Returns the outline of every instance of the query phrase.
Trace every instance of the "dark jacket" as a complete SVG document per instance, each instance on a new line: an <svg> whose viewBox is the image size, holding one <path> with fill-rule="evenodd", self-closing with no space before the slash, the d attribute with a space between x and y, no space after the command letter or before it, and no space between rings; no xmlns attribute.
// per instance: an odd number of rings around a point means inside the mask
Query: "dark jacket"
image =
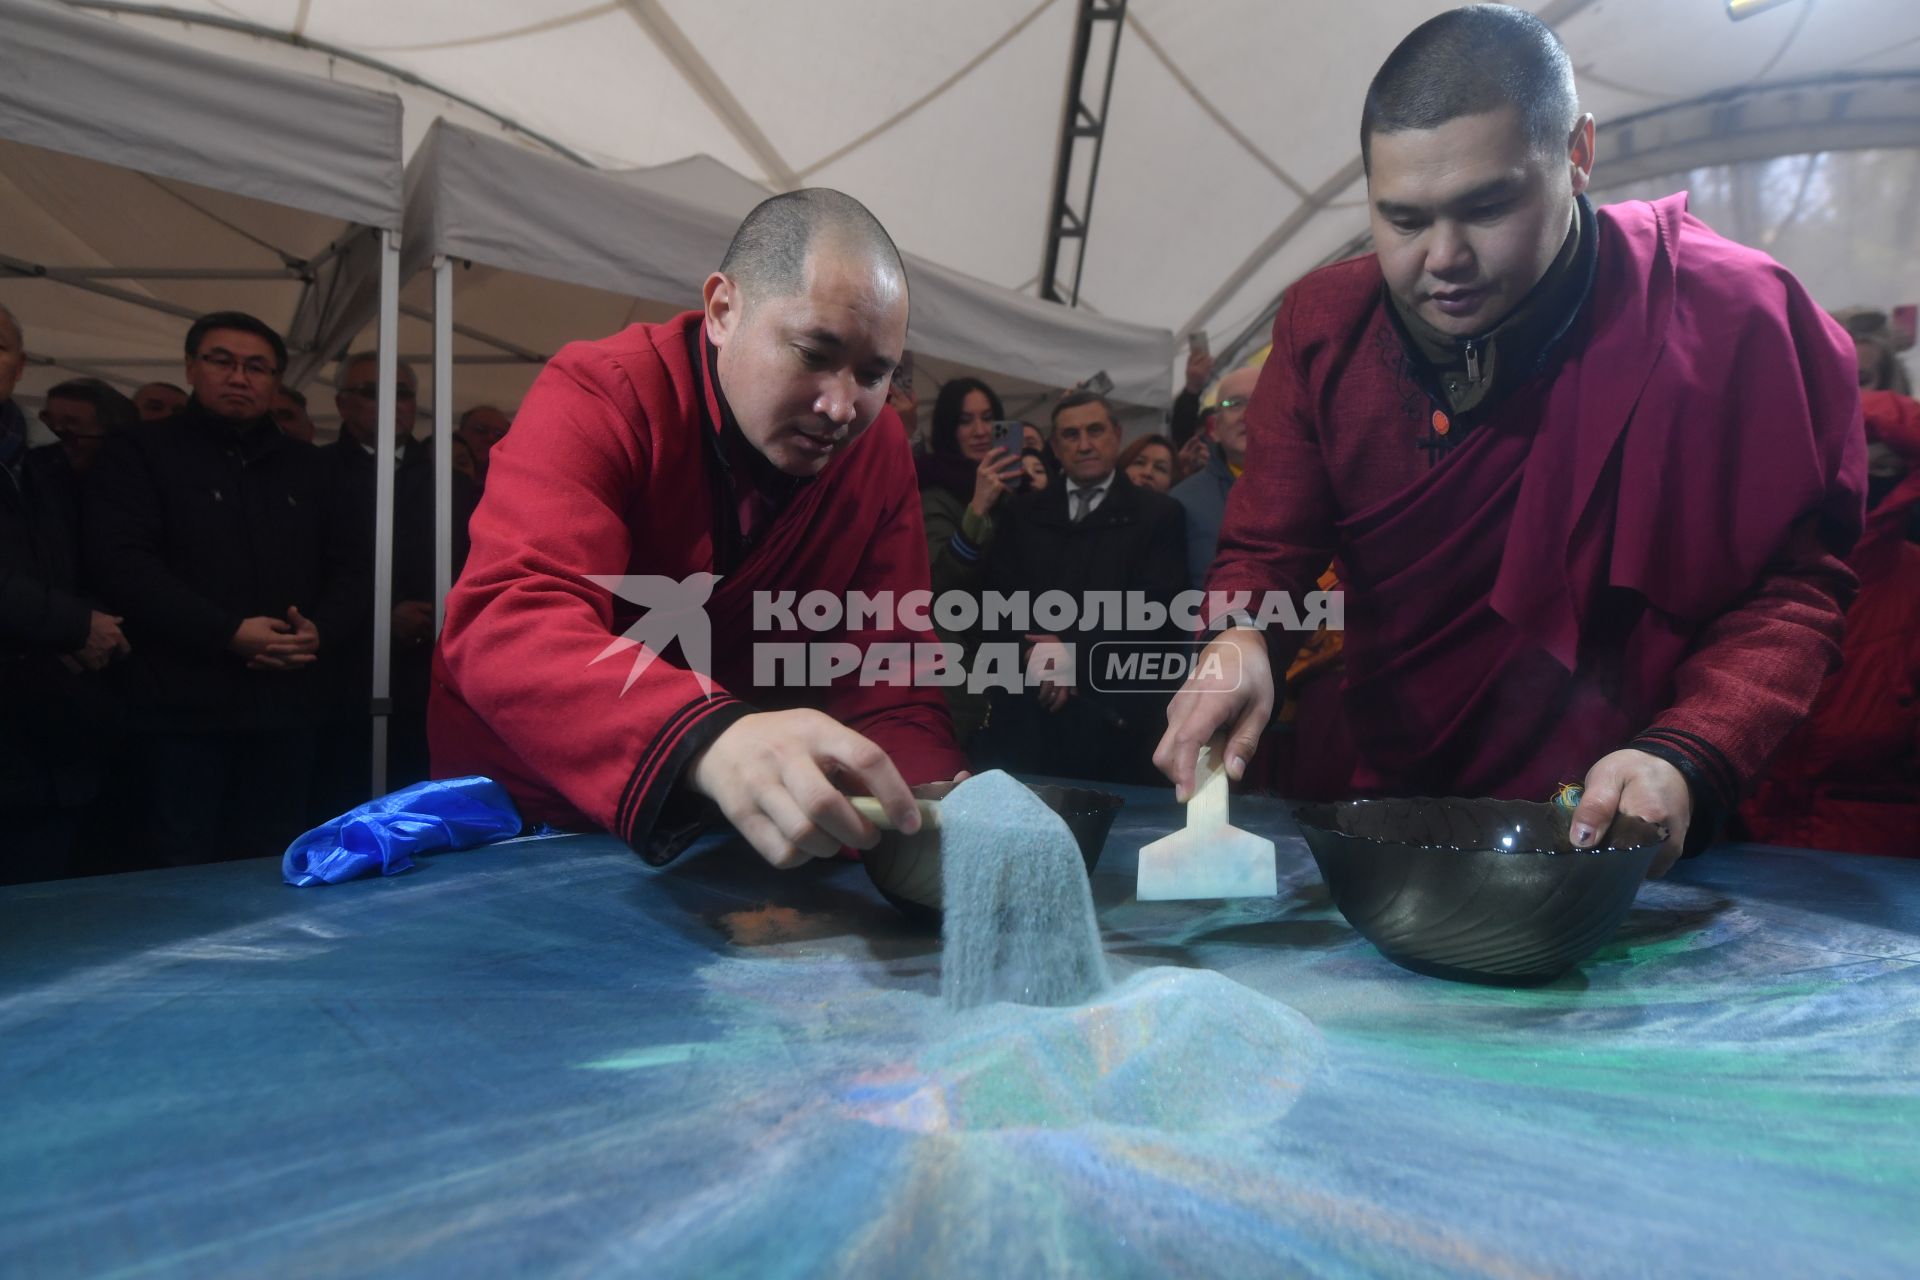
<svg viewBox="0 0 1920 1280"><path fill-rule="evenodd" d="M377 490L377 458L344 433L339 440L321 449L341 503L344 523L337 535L351 540L368 585L369 601L347 665L357 702L351 709L352 716L363 716L372 676L372 630L371 593ZM411 441L396 470L393 563L393 602L434 600L435 537L432 441ZM395 648L391 692L396 700L424 715L429 677L431 645L405 651ZM479 489L458 471L453 473L452 576L457 580L467 557L469 544L468 523L478 503Z"/></svg>
<svg viewBox="0 0 1920 1280"><path fill-rule="evenodd" d="M18 475L0 466L0 811L79 807L94 800L99 792L100 762L107 750L116 709L102 676L76 671L65 657L87 643L93 606L78 588L78 482L60 445L32 449L22 457ZM0 412L13 406L0 401Z"/></svg>
<svg viewBox="0 0 1920 1280"><path fill-rule="evenodd" d="M1196 590L1202 588L1216 550L1228 496L1235 479L1220 445L1214 443L1210 446L1207 466L1174 486L1168 496L1181 505L1185 512L1189 585Z"/></svg>
<svg viewBox="0 0 1920 1280"><path fill-rule="evenodd" d="M190 402L184 415L111 440L90 476L83 507L85 566L109 609L122 615L133 654L122 667L123 686L138 727L184 732L266 729L310 724L322 701L321 672L340 660L340 641L362 627L371 588L349 541L336 536L342 518L328 468L318 449L280 434L269 417L238 427ZM228 649L229 639L247 616L283 616L294 606L318 627L321 645L318 663L296 671L253 671Z"/></svg>
<svg viewBox="0 0 1920 1280"><path fill-rule="evenodd" d="M1076 526L1069 517L1066 483L1013 499L1001 515L984 582L988 591L1027 593L1031 602L1047 591L1066 591L1083 613L1093 593L1138 592L1164 606L1187 587L1184 512L1172 499L1136 486L1120 474L1099 506ZM1115 691L1095 668L1109 651L1097 647L1114 642L1166 642L1180 639L1171 623L1150 634L1104 624L1059 636L1076 647L1077 694L1057 713L1041 709L1031 690L1017 696L994 690L982 763L1023 770L1120 782L1152 780L1151 750L1163 730L1168 688L1155 692ZM1018 631L990 635L1002 643L1020 640ZM1047 630L1035 618L1032 632Z"/></svg>
<svg viewBox="0 0 1920 1280"><path fill-rule="evenodd" d="M88 639L92 607L78 590L78 485L61 445L47 445L25 453L17 480L10 469L0 466L0 654L64 654L79 649Z"/></svg>

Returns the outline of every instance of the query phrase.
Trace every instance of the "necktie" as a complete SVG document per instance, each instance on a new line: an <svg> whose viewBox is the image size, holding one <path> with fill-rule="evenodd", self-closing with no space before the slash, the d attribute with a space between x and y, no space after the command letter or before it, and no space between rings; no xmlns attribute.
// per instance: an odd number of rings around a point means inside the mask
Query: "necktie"
<svg viewBox="0 0 1920 1280"><path fill-rule="evenodd" d="M1073 494L1075 505L1071 518L1072 522L1077 524L1085 518L1091 509L1092 500L1098 492L1096 488L1089 487L1077 490Z"/></svg>

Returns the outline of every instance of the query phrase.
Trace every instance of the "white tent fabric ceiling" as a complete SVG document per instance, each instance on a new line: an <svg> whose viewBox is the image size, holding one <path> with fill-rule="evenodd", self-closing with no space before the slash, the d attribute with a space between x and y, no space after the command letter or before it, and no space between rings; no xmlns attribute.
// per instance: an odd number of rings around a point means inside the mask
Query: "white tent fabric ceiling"
<svg viewBox="0 0 1920 1280"><path fill-rule="evenodd" d="M169 8L349 50L476 103L606 168L653 166L704 153L767 186L833 184L866 200L910 252L1009 288L1034 290L1044 247L1064 85L1077 7L1073 0L945 0L910 5L869 0L611 0L465 0L457 4L382 4L369 0L182 0ZM1357 183L1330 183L1353 163L1360 101L1370 72L1406 30L1449 5L1428 0L1375 0L1343 6L1262 0L1134 0L1128 5L1086 256L1081 304L1111 317L1183 332L1191 324L1225 335L1252 321L1284 286L1363 229ZM1535 6L1561 33L1576 61L1586 105L1604 122L1721 92L1849 75L1920 71L1920 7L1911 0L1799 0L1735 25L1719 0L1557 0ZM482 127L486 117L342 59L171 19L123 16L183 38L402 92L410 147L437 113ZM1263 263L1255 252L1317 192L1325 199ZM1920 89L1908 88L1903 117L1910 140L1920 135Z"/></svg>
<svg viewBox="0 0 1920 1280"><path fill-rule="evenodd" d="M186 321L209 310L242 307L280 320L292 316L305 292L331 284L339 264L327 251L354 226L398 229L402 219L401 103L395 96L175 45L51 5L0 0L0 275L7 304L24 325L31 368L20 389L29 398L76 372L95 373L129 384L180 377Z"/></svg>

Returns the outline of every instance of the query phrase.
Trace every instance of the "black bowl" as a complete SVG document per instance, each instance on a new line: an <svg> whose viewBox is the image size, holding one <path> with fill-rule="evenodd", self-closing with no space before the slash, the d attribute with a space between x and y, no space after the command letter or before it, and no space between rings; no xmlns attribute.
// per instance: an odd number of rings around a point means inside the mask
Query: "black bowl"
<svg viewBox="0 0 1920 1280"><path fill-rule="evenodd" d="M1453 980L1511 985L1544 984L1575 966L1605 943L1622 923L1665 835L1658 827L1636 818L1617 817L1596 850L1577 850L1568 839L1569 813L1552 804L1484 799L1388 799L1300 805L1294 812L1335 903L1351 925L1393 962L1416 972Z"/></svg>
<svg viewBox="0 0 1920 1280"><path fill-rule="evenodd" d="M875 848L862 854L863 864L881 894L913 921L935 928L941 922L942 884L939 831L925 828L912 836L885 830ZM1093 789L1049 784L1029 784L1029 789L1065 821L1075 839L1089 876L1099 859L1115 815L1124 802L1119 796ZM958 784L944 782L912 787L915 797L940 800Z"/></svg>

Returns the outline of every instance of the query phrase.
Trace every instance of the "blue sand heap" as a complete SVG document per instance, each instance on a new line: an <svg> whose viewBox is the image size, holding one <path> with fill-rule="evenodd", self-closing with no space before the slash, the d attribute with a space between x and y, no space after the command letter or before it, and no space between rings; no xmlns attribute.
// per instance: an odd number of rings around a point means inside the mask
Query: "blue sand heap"
<svg viewBox="0 0 1920 1280"><path fill-rule="evenodd" d="M942 996L956 1010L998 1001L1045 1006L1079 1005L1111 987L1085 868L1072 833L1063 820L1025 786L1002 771L990 771L959 784L941 803L943 928Z"/></svg>

